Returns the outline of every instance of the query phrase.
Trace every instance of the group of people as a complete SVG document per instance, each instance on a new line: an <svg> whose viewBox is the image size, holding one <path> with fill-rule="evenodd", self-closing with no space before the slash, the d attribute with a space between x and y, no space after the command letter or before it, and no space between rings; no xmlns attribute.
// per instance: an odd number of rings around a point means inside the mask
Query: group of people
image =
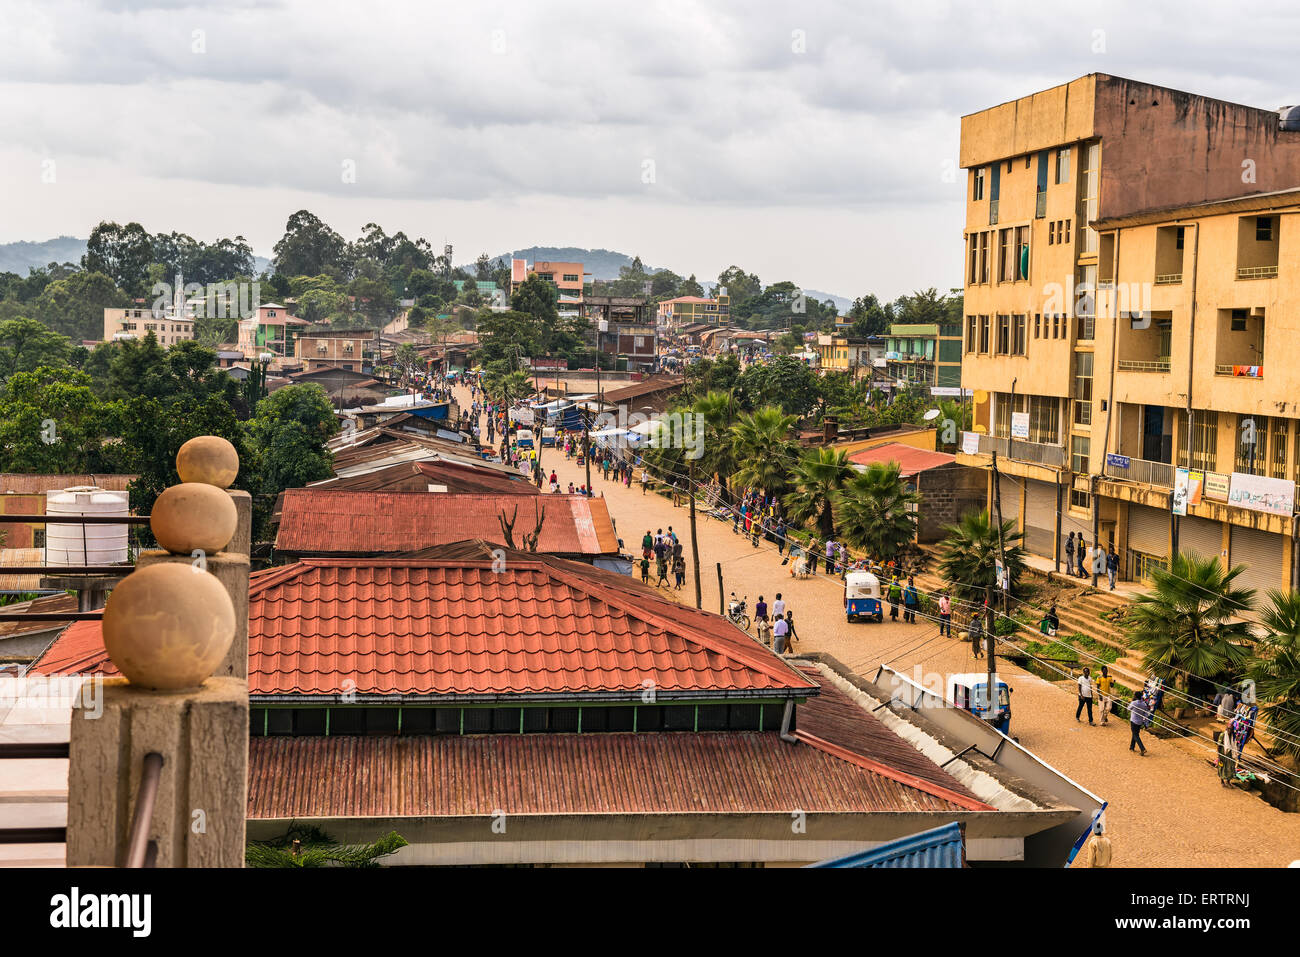
<svg viewBox="0 0 1300 957"><path fill-rule="evenodd" d="M777 593L770 609L763 595L760 595L755 606L754 622L759 640L765 645L771 647L778 655L792 650L797 638L794 625L793 612L787 608L782 593Z"/></svg>
<svg viewBox="0 0 1300 957"><path fill-rule="evenodd" d="M1068 535L1064 548L1066 563L1066 574L1076 577L1085 578L1094 573L1107 575L1110 590L1115 591L1119 566L1119 555L1114 547L1107 549L1096 543L1090 549L1082 533L1076 534L1072 530Z"/></svg>
<svg viewBox="0 0 1300 957"><path fill-rule="evenodd" d="M641 581L646 584L650 584L650 562L654 560L657 577L655 587L662 585L677 590L683 589L686 578L686 567L682 544L670 525L665 533L661 528L653 534L647 530L641 541L642 553L639 563ZM672 582L668 581L671 572Z"/></svg>

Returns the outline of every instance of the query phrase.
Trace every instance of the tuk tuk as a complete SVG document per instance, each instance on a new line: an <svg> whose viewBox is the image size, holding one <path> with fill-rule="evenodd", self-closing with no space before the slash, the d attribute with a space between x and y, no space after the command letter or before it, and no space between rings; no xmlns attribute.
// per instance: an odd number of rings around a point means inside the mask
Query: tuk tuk
<svg viewBox="0 0 1300 957"><path fill-rule="evenodd" d="M1003 734L1009 735L1011 714L1010 701L1011 687L995 675L997 690L996 708L989 710L986 693L988 678L986 672L949 675L948 681L948 700L953 706L969 712L987 722Z"/></svg>
<svg viewBox="0 0 1300 957"><path fill-rule="evenodd" d="M878 622L883 622L883 607L881 601L881 588L879 580L873 573L866 571L852 571L847 574L845 585L845 605L847 622L853 622L861 618L873 618Z"/></svg>
<svg viewBox="0 0 1300 957"><path fill-rule="evenodd" d="M542 447L555 447L557 436L557 428L548 426L541 429L541 443Z"/></svg>
<svg viewBox="0 0 1300 957"><path fill-rule="evenodd" d="M515 443L517 448L523 450L530 450L534 448L534 434L531 429L521 428L516 431Z"/></svg>

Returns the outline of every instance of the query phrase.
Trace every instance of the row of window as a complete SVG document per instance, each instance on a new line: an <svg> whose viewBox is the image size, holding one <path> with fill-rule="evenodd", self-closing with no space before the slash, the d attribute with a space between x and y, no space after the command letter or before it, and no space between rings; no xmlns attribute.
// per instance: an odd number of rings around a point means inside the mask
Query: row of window
<svg viewBox="0 0 1300 957"><path fill-rule="evenodd" d="M461 708L453 707L356 706L322 707L253 707L250 712L250 731L253 736L281 735L300 736L345 735L557 733L685 731L779 731L784 709L781 704L746 704L629 705L568 707Z"/></svg>
<svg viewBox="0 0 1300 957"><path fill-rule="evenodd" d="M965 352L998 355L1026 356L1026 315L967 315L967 323ZM1033 318L1033 339L1068 339L1070 318L1061 314L1035 314ZM1077 316L1075 329L1076 339L1090 342L1095 336L1095 318L1091 316ZM996 330L996 340L990 343L991 330Z"/></svg>
<svg viewBox="0 0 1300 957"><path fill-rule="evenodd" d="M1065 219L1049 222L1048 239L1048 245L1066 244L1070 243L1071 237L1071 219Z"/></svg>
<svg viewBox="0 0 1300 957"><path fill-rule="evenodd" d="M1054 170L1054 180L1056 185L1068 184L1071 178L1072 150L1069 146L1052 151L1044 150L1037 154L1039 164L1037 190L1041 192L1046 189L1048 168L1049 164ZM991 185L989 192L989 199L996 202L999 198L999 191L1001 164L992 164L988 167L979 167L971 171L971 199L976 202L984 200L987 187ZM1025 154L1024 159L1024 169L1030 169L1035 154ZM1005 173L1010 174L1013 168L1013 160L1008 158L1005 162Z"/></svg>
<svg viewBox="0 0 1300 957"><path fill-rule="evenodd" d="M1025 281L1029 280L1030 254L1030 227L1026 225L973 233L968 235L968 285ZM995 271L990 279L990 255L996 255ZM995 251L990 251L990 243L997 243Z"/></svg>

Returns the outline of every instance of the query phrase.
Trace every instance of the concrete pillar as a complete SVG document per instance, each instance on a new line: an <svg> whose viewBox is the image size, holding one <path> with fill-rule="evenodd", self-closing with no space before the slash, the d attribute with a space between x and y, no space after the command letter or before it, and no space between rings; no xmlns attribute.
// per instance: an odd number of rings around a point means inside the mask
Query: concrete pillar
<svg viewBox="0 0 1300 957"><path fill-rule="evenodd" d="M235 504L238 518L238 522L234 536L231 541L226 547L227 552L244 555L247 559L251 552L252 510L251 494L241 490L228 490L229 495Z"/></svg>
<svg viewBox="0 0 1300 957"><path fill-rule="evenodd" d="M236 632L230 648L221 664L214 672L215 676L235 677L247 682L248 668L248 616L249 560L247 555L224 551L205 556L206 570L219 580L230 596L236 612ZM140 553L137 559L137 567L141 568L160 563L190 564L196 560L187 555L176 555L163 550L148 550Z"/></svg>
<svg viewBox="0 0 1300 957"><path fill-rule="evenodd" d="M147 837L156 844L156 867L242 867L244 863L248 762L249 706L246 679L212 676L196 691L163 692L134 689L123 677L103 680L102 714L85 707L74 709L71 724L68 794L67 866L124 866L146 755L156 751L164 760Z"/></svg>

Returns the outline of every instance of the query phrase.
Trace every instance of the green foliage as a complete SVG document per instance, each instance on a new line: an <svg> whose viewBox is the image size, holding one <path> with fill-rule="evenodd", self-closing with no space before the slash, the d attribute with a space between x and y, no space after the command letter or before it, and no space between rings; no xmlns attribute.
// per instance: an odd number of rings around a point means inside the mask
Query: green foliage
<svg viewBox="0 0 1300 957"><path fill-rule="evenodd" d="M120 307L128 304L130 298L117 288L112 278L99 271L76 272L69 277L49 282L31 305L36 316L52 329L68 336L76 342L86 339L99 339L103 333L105 307Z"/></svg>
<svg viewBox="0 0 1300 957"><path fill-rule="evenodd" d="M150 235L139 223L130 223L124 226L108 221L100 222L92 231L82 261L83 270L88 273L96 273L105 276L113 288L120 287L132 296L144 296L148 291L147 286L149 265L154 261L153 244ZM101 303L101 308L115 303Z"/></svg>
<svg viewBox="0 0 1300 957"><path fill-rule="evenodd" d="M841 492L852 473L846 453L825 447L806 450L794 469L790 479L793 490L782 500L792 522L801 525L813 523L823 540L834 536L835 528L834 506L839 501Z"/></svg>
<svg viewBox="0 0 1300 957"><path fill-rule="evenodd" d="M1260 618L1266 632L1258 643L1247 674L1255 683L1255 694L1260 706L1260 717L1274 733L1271 751L1286 755L1294 762L1300 758L1300 593L1273 590L1268 593L1269 605L1262 610Z"/></svg>
<svg viewBox="0 0 1300 957"><path fill-rule="evenodd" d="M115 405L104 403L92 390L90 377L81 371L41 366L33 371L17 372L9 378L0 394L0 471L61 474L113 471L113 450L104 448L104 440L111 434L120 409Z"/></svg>
<svg viewBox="0 0 1300 957"><path fill-rule="evenodd" d="M288 276L314 276L324 273L339 279L346 276L350 268L347 244L340 235L307 210L299 210L290 216L286 224L285 233L273 248L275 269L277 273Z"/></svg>
<svg viewBox="0 0 1300 957"><path fill-rule="evenodd" d="M71 356L71 343L66 337L54 332L43 323L29 317L0 321L0 384L17 372L30 372L41 366L55 368L67 365Z"/></svg>
<svg viewBox="0 0 1300 957"><path fill-rule="evenodd" d="M288 488L298 488L332 475L332 457L324 445L340 429L327 395L318 384L283 386L259 402L254 415L245 425L247 460L243 464L254 476L250 489L255 499L255 515L259 529L265 529L278 494Z"/></svg>
<svg viewBox="0 0 1300 957"><path fill-rule="evenodd" d="M718 275L717 282L719 287L725 287L731 303L731 309L733 316L739 306L762 291L761 282L756 274L748 273L736 265L732 265Z"/></svg>
<svg viewBox="0 0 1300 957"><path fill-rule="evenodd" d="M766 406L753 413L743 413L730 431L738 467L734 476L738 485L762 490L765 495L784 495L788 490L791 463L797 459L797 447L790 437L797 418L784 413L777 406Z"/></svg>
<svg viewBox="0 0 1300 957"><path fill-rule="evenodd" d="M372 843L359 845L344 845L333 840L323 831L315 827L295 824L280 838L265 842L250 842L246 848L246 866L258 868L298 868L339 867L370 868L380 866L380 858L387 857L409 843L394 831Z"/></svg>
<svg viewBox="0 0 1300 957"><path fill-rule="evenodd" d="M807 415L819 402L821 395L821 383L817 374L802 362L789 356L781 356L767 363L749 365L741 375L737 383L737 394L745 407L751 408L777 404L785 413L800 417Z"/></svg>
<svg viewBox="0 0 1300 957"><path fill-rule="evenodd" d="M850 547L861 550L875 560L885 561L902 557L916 539L916 515L908 508L919 503L920 495L908 489L897 462L873 464L849 478L840 494L837 510L841 537Z"/></svg>
<svg viewBox="0 0 1300 957"><path fill-rule="evenodd" d="M999 557L999 542L998 527L990 518L988 510L967 512L957 524L945 527L946 534L939 569L956 599L966 602L981 602L987 595L998 596L996 565ZM1011 584L1011 593L1015 594L1025 568L1025 553L1021 543L1023 534L1015 530L1015 521L1007 520L1001 526L1003 543Z"/></svg>

